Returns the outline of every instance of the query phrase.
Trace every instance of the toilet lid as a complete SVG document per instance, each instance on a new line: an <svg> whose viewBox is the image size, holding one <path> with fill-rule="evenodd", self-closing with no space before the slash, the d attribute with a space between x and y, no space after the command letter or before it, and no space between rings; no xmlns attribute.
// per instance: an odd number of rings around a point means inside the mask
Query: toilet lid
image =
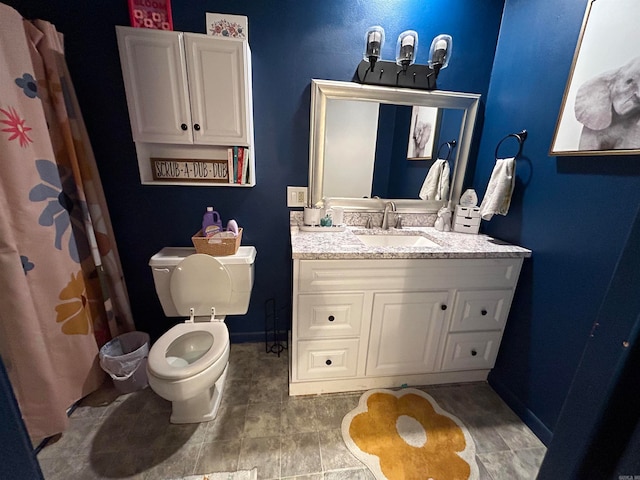
<svg viewBox="0 0 640 480"><path fill-rule="evenodd" d="M225 322L197 322L195 323L182 323L173 327L158 339L153 345L149 353L147 367L150 373L159 378L170 380L178 380L188 378L196 375L210 366L220 358L229 344L229 334ZM209 349L197 359L190 364L188 360L189 351L184 355L178 357L169 350L179 342L187 342L186 349L210 344Z"/></svg>
<svg viewBox="0 0 640 480"><path fill-rule="evenodd" d="M190 308L194 308L194 316L202 316L211 315L211 308L217 305L229 305L232 291L230 276L225 266L213 256L202 254L195 254L187 257L178 264L171 275L170 284L171 295L178 314L185 316L190 316Z"/></svg>

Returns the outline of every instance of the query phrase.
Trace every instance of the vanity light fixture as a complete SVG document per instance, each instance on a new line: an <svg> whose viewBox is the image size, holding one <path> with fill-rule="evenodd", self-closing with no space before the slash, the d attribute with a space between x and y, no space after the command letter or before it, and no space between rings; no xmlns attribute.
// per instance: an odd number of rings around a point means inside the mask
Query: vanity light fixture
<svg viewBox="0 0 640 480"><path fill-rule="evenodd" d="M375 64L381 57L381 52L385 39L384 29L380 26L372 26L367 31L365 35L365 45L364 60L370 63L370 69L373 71Z"/></svg>
<svg viewBox="0 0 640 480"><path fill-rule="evenodd" d="M369 27L365 35L365 48L363 58L358 67L353 80L362 83L387 86L412 88L428 90L437 89L436 80L441 69L446 68L450 60L452 51L452 36L445 34L437 35L432 41L428 65L420 65L415 63L418 46L418 33L413 30L404 31L398 37L396 44L396 62L381 60L381 52L385 36L383 28L379 26Z"/></svg>

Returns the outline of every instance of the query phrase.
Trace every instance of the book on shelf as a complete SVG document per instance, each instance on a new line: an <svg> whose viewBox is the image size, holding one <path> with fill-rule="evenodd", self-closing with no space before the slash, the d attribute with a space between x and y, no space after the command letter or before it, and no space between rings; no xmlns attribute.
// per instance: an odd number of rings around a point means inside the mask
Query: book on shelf
<svg viewBox="0 0 640 480"><path fill-rule="evenodd" d="M249 148L234 146L227 149L227 163L229 183L236 184L245 184L249 183L250 171L250 153Z"/></svg>
<svg viewBox="0 0 640 480"><path fill-rule="evenodd" d="M233 163L233 150L231 147L227 149L227 161L228 175L228 179L229 183L234 183L234 178L233 174L234 170Z"/></svg>
<svg viewBox="0 0 640 480"><path fill-rule="evenodd" d="M249 157L250 153L248 148L243 148L244 152L243 156L244 158L243 166L242 171L242 181L241 183L245 184L249 183L249 167L250 161Z"/></svg>
<svg viewBox="0 0 640 480"><path fill-rule="evenodd" d="M236 176L236 183L241 184L243 183L242 173L243 169L243 165L245 161L244 154L245 150L244 147L238 147L238 162Z"/></svg>

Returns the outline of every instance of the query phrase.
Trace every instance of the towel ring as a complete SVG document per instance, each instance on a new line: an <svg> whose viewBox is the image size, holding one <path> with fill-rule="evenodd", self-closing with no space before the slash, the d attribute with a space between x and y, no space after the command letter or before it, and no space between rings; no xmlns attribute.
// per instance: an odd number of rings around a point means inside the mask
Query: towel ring
<svg viewBox="0 0 640 480"><path fill-rule="evenodd" d="M448 146L448 151L445 160L449 160L453 149L457 144L456 140L455 139L451 141L441 144L438 150L437 154L437 158L441 159L440 152L443 146Z"/></svg>
<svg viewBox="0 0 640 480"><path fill-rule="evenodd" d="M510 137L516 138L519 144L519 149L514 158L517 158L522 152L524 142L527 138L528 134L526 130L522 130L521 132L517 133L513 133L508 135L501 139L496 148L495 153L495 158L498 159L498 151L502 143Z"/></svg>

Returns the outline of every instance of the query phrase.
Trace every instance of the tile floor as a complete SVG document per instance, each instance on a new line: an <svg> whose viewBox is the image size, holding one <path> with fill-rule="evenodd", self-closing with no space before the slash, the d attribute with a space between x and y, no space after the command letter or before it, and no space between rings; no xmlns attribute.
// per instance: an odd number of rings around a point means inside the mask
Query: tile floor
<svg viewBox="0 0 640 480"><path fill-rule="evenodd" d="M298 397L289 397L287 391L288 370L286 350L279 358L273 353L266 354L263 343L231 345L229 377L218 418L208 423L185 425L169 424L170 403L157 396L149 388L126 395L118 395L108 381L103 388L84 399L71 415L69 430L40 451L38 458L46 480L136 479L163 480L199 473L257 468L259 479L332 480L374 480L372 474L344 447L340 427L343 416L357 405L359 393ZM460 418L468 427L475 441L481 480L501 480L534 479L545 452L545 447L503 402L486 383L438 386L423 388L446 410Z"/></svg>

